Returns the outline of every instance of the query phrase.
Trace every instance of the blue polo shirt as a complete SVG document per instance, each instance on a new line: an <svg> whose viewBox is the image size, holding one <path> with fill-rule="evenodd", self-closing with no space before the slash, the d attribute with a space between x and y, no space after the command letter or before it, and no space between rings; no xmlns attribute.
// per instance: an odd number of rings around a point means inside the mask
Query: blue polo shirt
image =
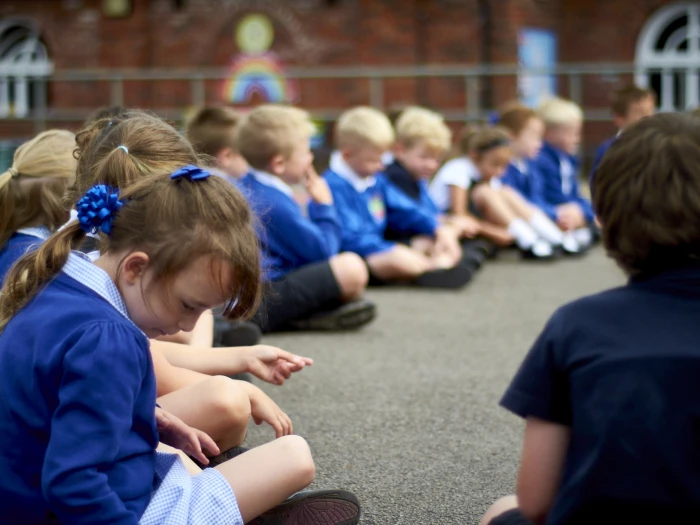
<svg viewBox="0 0 700 525"><path fill-rule="evenodd" d="M700 268L672 270L659 275L633 279L625 286L578 300L559 309L550 320L530 351L501 401L502 406L524 418L533 417L571 427L571 437L558 494L548 517L547 524L598 523L616 511L625 518L624 523L636 523L652 516L664 516L658 523L674 523L667 517L700 509Z"/></svg>

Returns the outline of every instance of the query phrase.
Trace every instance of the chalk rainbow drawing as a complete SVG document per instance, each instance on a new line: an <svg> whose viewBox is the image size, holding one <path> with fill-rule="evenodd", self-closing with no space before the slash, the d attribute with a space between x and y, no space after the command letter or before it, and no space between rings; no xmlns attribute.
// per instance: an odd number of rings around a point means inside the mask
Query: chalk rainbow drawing
<svg viewBox="0 0 700 525"><path fill-rule="evenodd" d="M250 102L256 93L266 102L280 103L285 102L291 103L297 101L298 89L295 82L285 77L283 68L272 52L258 55L243 54L234 59L228 79L224 82L223 95L224 100L237 104L244 104Z"/></svg>

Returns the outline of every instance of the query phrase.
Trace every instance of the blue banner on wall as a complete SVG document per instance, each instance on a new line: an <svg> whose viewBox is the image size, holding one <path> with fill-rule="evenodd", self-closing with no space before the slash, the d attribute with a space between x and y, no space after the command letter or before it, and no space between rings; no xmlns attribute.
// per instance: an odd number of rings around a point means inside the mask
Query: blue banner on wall
<svg viewBox="0 0 700 525"><path fill-rule="evenodd" d="M555 32L546 30L525 28L520 30L518 38L519 71L518 78L518 91L521 102L530 107L537 107L545 99L556 95L557 89L557 79L554 72L557 62L557 40Z"/></svg>

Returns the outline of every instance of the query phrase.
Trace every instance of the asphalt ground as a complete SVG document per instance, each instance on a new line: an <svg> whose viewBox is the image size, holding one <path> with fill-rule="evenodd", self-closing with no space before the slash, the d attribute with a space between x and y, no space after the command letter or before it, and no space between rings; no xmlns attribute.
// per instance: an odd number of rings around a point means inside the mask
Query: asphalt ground
<svg viewBox="0 0 700 525"><path fill-rule="evenodd" d="M318 471L313 488L342 488L356 492L363 506L363 525L443 525L476 523L496 498L513 492L523 427L522 421L498 406L498 401L536 336L557 307L573 299L624 283L624 277L600 247L582 258L546 263L523 262L511 252L487 263L466 288L457 292L430 291L411 288L371 289L366 297L378 303L378 319L360 331L340 334L298 333L269 336L262 341L314 359L316 364L298 374L282 387L261 385L293 419L295 433L308 439ZM252 447L274 438L271 428L252 427L245 444Z"/></svg>

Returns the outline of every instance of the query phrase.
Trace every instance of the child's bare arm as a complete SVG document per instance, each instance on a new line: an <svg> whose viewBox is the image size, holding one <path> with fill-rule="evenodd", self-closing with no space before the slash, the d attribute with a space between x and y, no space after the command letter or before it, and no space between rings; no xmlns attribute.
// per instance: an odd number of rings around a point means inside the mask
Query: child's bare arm
<svg viewBox="0 0 700 525"><path fill-rule="evenodd" d="M535 524L544 524L555 499L561 476L570 438L570 429L566 426L534 418L528 418L526 423L523 448L517 482L516 492L518 500L518 505L523 515Z"/></svg>
<svg viewBox="0 0 700 525"><path fill-rule="evenodd" d="M157 394L159 397L170 393L174 391L199 382L207 378L208 376L186 369L173 366L168 361L162 351L162 345L173 344L154 340L150 340L150 346L157 386Z"/></svg>
<svg viewBox="0 0 700 525"><path fill-rule="evenodd" d="M449 188L450 200L450 214L456 216L464 216L468 214L468 190L450 184Z"/></svg>

